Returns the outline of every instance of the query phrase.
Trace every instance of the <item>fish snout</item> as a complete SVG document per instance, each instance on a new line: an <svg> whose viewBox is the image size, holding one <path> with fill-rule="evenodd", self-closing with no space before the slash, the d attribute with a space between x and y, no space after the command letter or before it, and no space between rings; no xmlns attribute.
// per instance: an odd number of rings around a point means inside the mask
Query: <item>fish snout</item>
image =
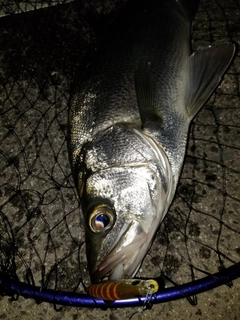
<svg viewBox="0 0 240 320"><path fill-rule="evenodd" d="M139 222L135 220L126 221L123 226L110 249L109 252L102 260L98 265L95 271L91 275L92 283L95 283L104 278L107 277L111 280L116 280L124 278L130 278L134 276L137 272L140 266L143 259L146 254L149 247L148 238L147 234Z"/></svg>

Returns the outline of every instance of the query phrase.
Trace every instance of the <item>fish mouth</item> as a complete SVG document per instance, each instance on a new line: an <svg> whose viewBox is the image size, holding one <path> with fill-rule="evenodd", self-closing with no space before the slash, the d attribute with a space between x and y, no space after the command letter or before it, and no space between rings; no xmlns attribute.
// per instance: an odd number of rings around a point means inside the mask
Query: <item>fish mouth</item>
<svg viewBox="0 0 240 320"><path fill-rule="evenodd" d="M107 277L111 280L115 280L123 278L130 278L136 274L149 247L149 244L147 240L148 237L146 233L139 222L135 220L124 224L119 235L115 241L107 256L103 260L92 275L91 277L93 283L98 282L101 278Z"/></svg>

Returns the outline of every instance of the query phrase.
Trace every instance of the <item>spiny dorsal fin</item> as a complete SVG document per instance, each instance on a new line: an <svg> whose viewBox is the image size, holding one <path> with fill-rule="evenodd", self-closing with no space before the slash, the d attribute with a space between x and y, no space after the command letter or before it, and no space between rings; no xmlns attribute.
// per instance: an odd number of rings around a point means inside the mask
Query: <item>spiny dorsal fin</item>
<svg viewBox="0 0 240 320"><path fill-rule="evenodd" d="M142 127L143 129L150 126L154 124L159 126L162 124L163 118L161 114L157 114L156 110L156 106L159 106L158 94L157 93L156 83L153 81L150 70L151 64L146 62L145 62L140 66L139 66L134 75L135 79L135 87L137 99L138 107L142 122Z"/></svg>
<svg viewBox="0 0 240 320"><path fill-rule="evenodd" d="M199 51L193 54L188 58L187 65L186 99L186 107L189 117L193 118L204 104L220 82L222 77L229 65L234 55L235 51L235 45L231 43L222 43L209 48Z"/></svg>

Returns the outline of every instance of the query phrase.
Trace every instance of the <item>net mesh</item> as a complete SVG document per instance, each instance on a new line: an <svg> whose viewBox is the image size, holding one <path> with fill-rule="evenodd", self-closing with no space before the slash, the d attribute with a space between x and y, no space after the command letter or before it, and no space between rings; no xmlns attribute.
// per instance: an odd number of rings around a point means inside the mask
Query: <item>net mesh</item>
<svg viewBox="0 0 240 320"><path fill-rule="evenodd" d="M2 1L0 5L2 17L0 21L0 67L0 98L1 102L0 113L0 272L18 280L51 289L83 292L83 283L87 285L89 281L85 255L84 234L81 225L81 212L70 169L66 140L67 130L67 112L71 85L82 59L89 49L93 47L96 41L96 35L86 15L94 16L115 11L123 1L91 1L85 6L76 1L46 1L48 8L36 10L43 7L43 1ZM216 272L240 261L240 214L239 210L240 198L239 194L240 176L240 108L239 97L240 65L239 52L235 59L224 80L191 125L186 159L182 175L174 201L156 236L155 240L137 276L146 277L164 277L167 286L185 283ZM200 7L193 25L193 50L203 48L217 41L231 40L238 42L240 37L240 1L211 0L202 0ZM34 10L27 12L30 4ZM62 5L48 7L58 3Z"/></svg>
<svg viewBox="0 0 240 320"><path fill-rule="evenodd" d="M22 13L34 10L37 10L66 3L74 1L75 0L45 0L47 1L40 0L36 0L32 1L32 0L27 1L27 0L23 1L19 0L1 0L0 7L0 17L3 16L14 14Z"/></svg>

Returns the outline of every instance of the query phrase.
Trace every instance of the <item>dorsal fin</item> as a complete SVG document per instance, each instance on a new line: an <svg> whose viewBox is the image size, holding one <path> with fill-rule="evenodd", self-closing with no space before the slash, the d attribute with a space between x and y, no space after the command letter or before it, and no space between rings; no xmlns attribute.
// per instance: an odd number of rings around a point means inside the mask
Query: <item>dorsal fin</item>
<svg viewBox="0 0 240 320"><path fill-rule="evenodd" d="M143 129L150 126L154 124L160 126L163 121L163 115L156 112L156 107L160 104L157 92L156 83L153 81L150 70L150 63L145 62L140 66L138 68L134 73L135 81L135 87L137 99L138 107L142 122L142 127Z"/></svg>
<svg viewBox="0 0 240 320"><path fill-rule="evenodd" d="M234 55L235 51L235 45L231 43L222 43L208 48L204 50L201 50L193 54L188 58L187 65L186 99L185 102L187 112L190 118L194 117L210 96L220 82L222 77L229 65Z"/></svg>

